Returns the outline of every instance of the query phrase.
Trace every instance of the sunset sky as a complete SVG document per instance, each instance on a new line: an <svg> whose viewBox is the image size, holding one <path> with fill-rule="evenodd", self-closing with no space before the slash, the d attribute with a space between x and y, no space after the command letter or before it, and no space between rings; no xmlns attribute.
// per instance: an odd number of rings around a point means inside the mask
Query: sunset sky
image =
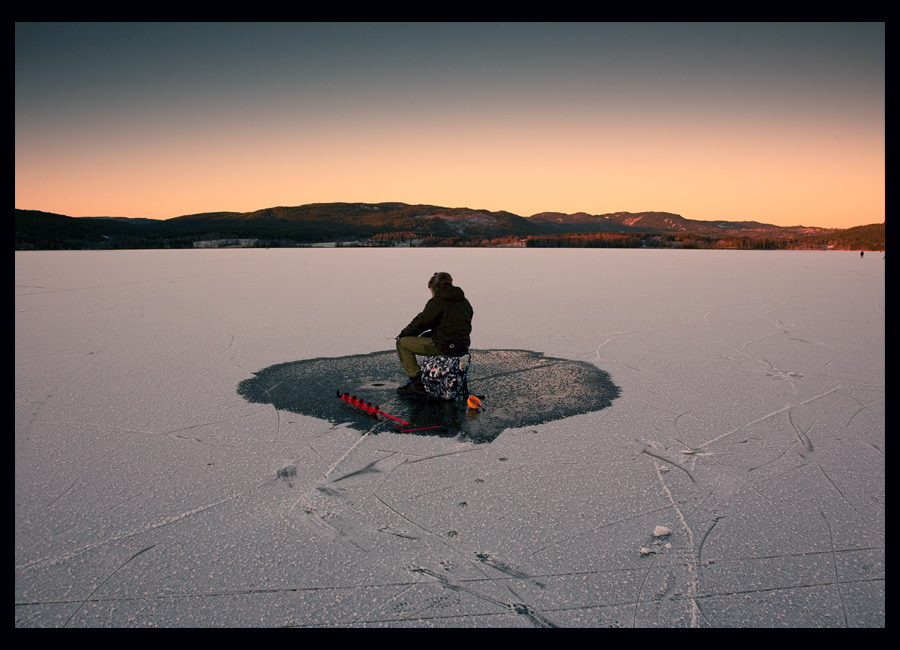
<svg viewBox="0 0 900 650"><path fill-rule="evenodd" d="M15 207L79 216L120 216L165 219L198 212L245 211L320 202L401 202L510 211L523 217L546 211L591 213L665 211L700 220L754 220L777 224L842 228L885 221L885 23L748 24L543 23L59 24L15 24Z"/></svg>

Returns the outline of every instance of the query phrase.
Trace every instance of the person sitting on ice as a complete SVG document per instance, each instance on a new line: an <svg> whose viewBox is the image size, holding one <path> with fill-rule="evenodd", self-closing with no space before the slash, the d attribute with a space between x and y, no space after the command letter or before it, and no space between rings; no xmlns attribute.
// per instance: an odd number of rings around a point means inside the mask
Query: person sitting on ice
<svg viewBox="0 0 900 650"><path fill-rule="evenodd" d="M398 335L396 345L400 363L409 378L408 382L396 390L401 395L425 394L420 368L415 355L430 356L441 355L459 357L468 354L473 310L462 289L453 285L453 280L448 272L436 272L428 281L427 285L432 295L421 312Z"/></svg>

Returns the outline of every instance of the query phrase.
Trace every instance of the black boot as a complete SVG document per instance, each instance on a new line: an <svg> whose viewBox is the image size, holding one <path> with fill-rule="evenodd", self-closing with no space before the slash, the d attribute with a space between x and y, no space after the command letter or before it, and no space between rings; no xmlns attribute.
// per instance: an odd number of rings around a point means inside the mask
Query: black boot
<svg viewBox="0 0 900 650"><path fill-rule="evenodd" d="M421 379L421 373L419 373L414 377L409 379L407 383L397 389L397 393L401 395L425 395L425 389Z"/></svg>

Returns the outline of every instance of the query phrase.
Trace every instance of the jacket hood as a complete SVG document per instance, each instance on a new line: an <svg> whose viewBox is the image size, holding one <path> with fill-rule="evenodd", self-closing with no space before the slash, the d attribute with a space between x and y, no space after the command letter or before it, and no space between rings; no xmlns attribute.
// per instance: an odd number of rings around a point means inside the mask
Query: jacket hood
<svg viewBox="0 0 900 650"><path fill-rule="evenodd" d="M443 286L445 287L440 287L435 290L435 297L451 301L458 301L464 299L465 297L464 291L460 287L452 286Z"/></svg>

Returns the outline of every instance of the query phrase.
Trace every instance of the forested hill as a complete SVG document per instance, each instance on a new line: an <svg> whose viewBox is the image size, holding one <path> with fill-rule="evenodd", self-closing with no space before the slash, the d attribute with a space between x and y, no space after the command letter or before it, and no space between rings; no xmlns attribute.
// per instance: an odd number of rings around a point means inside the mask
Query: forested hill
<svg viewBox="0 0 900 650"><path fill-rule="evenodd" d="M15 250L130 248L190 248L202 241L237 241L270 247L308 245L324 242L342 242L354 245L485 246L564 246L718 248L832 248L858 250L884 250L884 223L845 229L829 229L801 226L783 227L757 222L700 221L665 212L619 212L600 215L545 213L524 217L509 212L398 203L328 203L286 207L273 207L246 213L218 212L187 215L165 220L137 219L122 217L75 217L32 210L15 210Z"/></svg>

